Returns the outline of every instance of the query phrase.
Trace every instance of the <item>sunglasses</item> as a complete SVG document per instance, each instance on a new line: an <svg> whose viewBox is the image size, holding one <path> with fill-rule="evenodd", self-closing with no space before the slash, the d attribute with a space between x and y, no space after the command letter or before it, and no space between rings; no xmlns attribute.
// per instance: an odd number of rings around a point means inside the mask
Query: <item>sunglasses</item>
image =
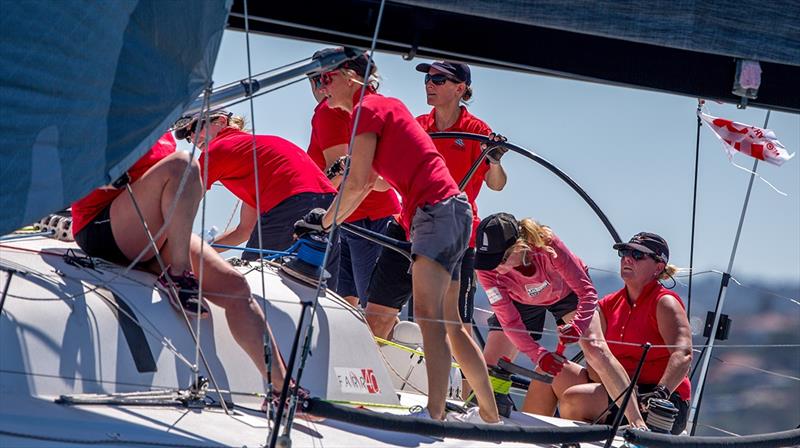
<svg viewBox="0 0 800 448"><path fill-rule="evenodd" d="M321 88L322 86L321 75L317 75L309 78L312 84L314 89L317 90Z"/></svg>
<svg viewBox="0 0 800 448"><path fill-rule="evenodd" d="M618 252L619 257L622 258L628 256L632 258L637 261L639 261L647 257L651 258L657 262L661 261L660 257L652 254L648 254L636 249L619 249Z"/></svg>
<svg viewBox="0 0 800 448"><path fill-rule="evenodd" d="M333 70L335 71L331 71L323 73L319 76L319 81L318 87L330 85L333 81L333 77L338 74L339 74L338 70Z"/></svg>
<svg viewBox="0 0 800 448"><path fill-rule="evenodd" d="M435 74L433 75L429 74L425 74L424 81L426 85L431 82L435 85L444 85L448 81L455 83L459 83L462 82L443 74Z"/></svg>

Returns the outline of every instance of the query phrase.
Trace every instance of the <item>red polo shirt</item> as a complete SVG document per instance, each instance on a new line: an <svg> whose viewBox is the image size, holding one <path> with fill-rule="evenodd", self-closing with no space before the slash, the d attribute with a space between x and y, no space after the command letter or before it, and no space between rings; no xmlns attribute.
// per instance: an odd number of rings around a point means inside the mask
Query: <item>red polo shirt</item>
<svg viewBox="0 0 800 448"><path fill-rule="evenodd" d="M433 139L436 148L442 155L451 174L456 182L460 183L481 153L480 142L473 140L451 139ZM450 127L443 130L437 129L435 123L435 112L433 109L429 114L418 116L416 119L427 133L437 132L463 132L484 135L489 135L492 131L487 124L470 113L465 107L461 105L459 119ZM474 248L476 231L480 221L475 202L483 183L489 167L488 161L481 163L463 190L467 195L473 211L473 227L469 247Z"/></svg>
<svg viewBox="0 0 800 448"><path fill-rule="evenodd" d="M323 150L341 144L349 145L351 118L350 114L345 110L328 106L326 99L316 106L312 122L312 131L308 154L321 170L325 171L326 163ZM377 220L391 216L400 212L400 203L394 191L389 190L384 192L373 191L369 193L356 210L348 217L347 222L352 222L364 219Z"/></svg>
<svg viewBox="0 0 800 448"><path fill-rule="evenodd" d="M96 189L83 198L72 204L73 235L76 235L119 195L124 191L122 189L116 190ZM158 141L127 171L130 178L130 183L133 183L143 176L149 169L159 161L176 151L176 143L171 133L168 132L160 137Z"/></svg>
<svg viewBox="0 0 800 448"><path fill-rule="evenodd" d="M336 190L307 154L300 148L287 140L276 136L256 135L255 140L259 179L260 197L260 212L265 213L287 198L300 193L335 193ZM207 149L200 157L200 168L204 167L204 159L208 156L208 177L207 190L216 180L220 182L247 205L256 208L255 191L255 176L253 164L253 135L231 127L221 130L209 144Z"/></svg>
<svg viewBox="0 0 800 448"><path fill-rule="evenodd" d="M659 282L654 280L645 287L637 301L631 306L628 301L627 291L624 287L620 290L605 297L598 304L606 320L607 325L605 334L610 350L623 366L629 375L633 375L635 371L642 353L642 347L634 345L614 344L614 341L642 344L648 342L656 346L666 344L658 330L657 313L657 303L663 296L670 295L676 298L683 307L680 297L674 292L663 287ZM671 352L665 347L654 347L649 350L638 384L658 384L668 364ZM691 384L688 377L684 378L675 391L685 400L690 400Z"/></svg>
<svg viewBox="0 0 800 448"><path fill-rule="evenodd" d="M400 223L408 233L417 208L429 204L434 204L460 193L457 185L446 166L445 161L434 145L431 139L399 99L385 97L376 93L370 93L365 96L352 115L354 120L360 107L361 111L356 134L377 133L378 139L372 166L403 198Z"/></svg>

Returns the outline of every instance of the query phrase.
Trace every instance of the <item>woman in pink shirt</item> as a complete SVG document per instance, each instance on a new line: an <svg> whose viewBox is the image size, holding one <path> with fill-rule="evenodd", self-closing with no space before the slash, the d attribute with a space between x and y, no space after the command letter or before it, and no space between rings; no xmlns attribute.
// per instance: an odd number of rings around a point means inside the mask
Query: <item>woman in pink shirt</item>
<svg viewBox="0 0 800 448"><path fill-rule="evenodd" d="M597 371L612 393L620 393L624 388L626 375L620 364L614 360L607 347L594 343L595 336L602 333L597 319L593 319L597 305L597 294L584 263L568 249L550 228L527 218L518 222L512 214L498 213L482 220L476 232L477 246L475 265L479 280L486 292L495 315L490 320L491 329L501 329L517 348L537 364L537 369L555 378L552 384L532 381L522 411L552 416L560 394L571 378L559 375L567 362L560 352L553 353L538 344L544 326L545 312L550 312L561 325L559 329L559 346L578 342L587 359L597 365ZM629 406L634 413L636 406Z"/></svg>

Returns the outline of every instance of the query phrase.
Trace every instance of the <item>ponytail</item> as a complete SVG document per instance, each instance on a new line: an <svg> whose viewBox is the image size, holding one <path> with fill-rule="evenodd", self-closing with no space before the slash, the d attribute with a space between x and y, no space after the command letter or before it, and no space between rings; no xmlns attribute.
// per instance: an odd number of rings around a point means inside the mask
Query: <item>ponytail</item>
<svg viewBox="0 0 800 448"><path fill-rule="evenodd" d="M553 239L554 235L550 227L541 224L529 218L524 218L519 223L520 236L514 247L524 246L528 248L539 248L544 250L555 258L557 255L554 249L549 245Z"/></svg>

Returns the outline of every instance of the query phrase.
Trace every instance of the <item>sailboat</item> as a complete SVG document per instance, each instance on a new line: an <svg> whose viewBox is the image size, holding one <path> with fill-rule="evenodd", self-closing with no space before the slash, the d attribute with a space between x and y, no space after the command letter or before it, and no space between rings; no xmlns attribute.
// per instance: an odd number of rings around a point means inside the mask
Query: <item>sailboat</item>
<svg viewBox="0 0 800 448"><path fill-rule="evenodd" d="M425 396L406 391L409 377L396 372L425 364L410 340L398 347L378 349L361 315L335 295L288 277L275 262L240 267L256 292L265 280L266 297L258 297L276 334L296 334L309 302L318 304L311 322L310 350L301 383L319 397L310 405L330 416L324 421L293 420L287 428L273 427L259 408L265 388L256 370L234 342L220 310L211 305L211 317L196 327L197 345L187 324L170 308L151 275L84 256L65 235L69 221L54 213L95 187L109 183L135 161L182 112L203 109L202 93L210 78L223 28L252 30L402 52L412 56L459 56L467 61L520 70L565 74L585 79L601 79L600 73L586 73L506 59L499 61L482 53L491 42L477 46L474 56L432 41L427 29L440 21L498 21L536 33L547 32L560 16L552 11L547 26L521 25L509 8L489 11L479 2L466 2L444 11L434 2L348 2L337 5L318 4L313 15L300 5L255 5L242 2L165 3L142 0L123 8L101 7L70 13L74 6L4 4L6 26L14 19L15 39L3 44L3 62L11 61L13 45L24 49L29 58L2 71L3 110L19 110L12 129L2 126L3 152L2 230L4 234L38 221L37 229L7 234L0 246L0 267L3 273L0 327L2 338L0 440L3 446L137 445L142 446L259 446L276 443L269 437L281 429L279 443L306 446L464 445L458 436L470 438L470 446L489 446L502 439L509 446L526 441L542 446L575 443L621 446L628 442L605 426L592 426L555 418L516 413L503 429L420 422L403 417L413 405L424 404ZM790 91L780 77L748 104L798 112L797 98L770 93ZM676 86L653 74L645 87L740 102L742 98ZM743 446L774 446L798 443L797 431L741 440ZM764 61L783 73L800 76L797 56L784 44L785 59ZM57 43L88 28L97 34L86 39L98 47L70 50ZM374 26L382 6L393 19L383 23L387 38L370 41L366 25ZM256 93L250 79L217 97ZM289 79L322 67L308 64L275 76ZM278 338L283 354L298 349L289 338ZM609 70L607 82L624 83L623 74ZM88 73L87 53L103 61ZM621 47L641 45L672 51L668 46L622 42ZM69 102L67 93L89 97L88 102ZM61 72L59 63L70 60L77 70ZM41 66L60 76L35 76ZM563 24L552 32L568 33L572 26ZM395 37L402 27L414 36ZM697 437L692 443L721 443ZM634 442L658 444L657 437ZM395 431L417 427L414 433Z"/></svg>

